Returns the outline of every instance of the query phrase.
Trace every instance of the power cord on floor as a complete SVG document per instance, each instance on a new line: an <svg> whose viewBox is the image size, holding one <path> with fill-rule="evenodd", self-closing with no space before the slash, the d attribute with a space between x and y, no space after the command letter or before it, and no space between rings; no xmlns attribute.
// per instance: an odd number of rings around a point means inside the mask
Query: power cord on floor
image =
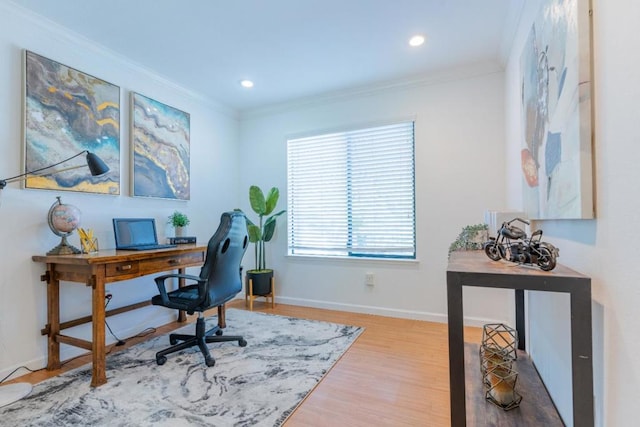
<svg viewBox="0 0 640 427"><path fill-rule="evenodd" d="M146 336L155 332L156 332L156 328L152 327L148 327L143 330L139 333L135 335L128 338L127 339L142 337ZM108 323L105 318L105 323L108 329L111 334L117 341L116 346L121 346L126 344L126 340L118 338L113 332L110 327ZM106 302L105 303L105 310L113 297L113 295L109 293L105 295Z"/></svg>
<svg viewBox="0 0 640 427"><path fill-rule="evenodd" d="M110 327L105 317L105 323L110 333L117 341L116 346L121 346L127 343L123 340L119 338L115 335ZM109 303L113 296L113 295L109 293L105 295L105 311Z"/></svg>
<svg viewBox="0 0 640 427"><path fill-rule="evenodd" d="M19 370L22 369L24 369L32 373L36 372L45 368L42 368L37 370L33 370L25 366L21 366L17 368L16 368L10 373L2 379L0 380L0 384L4 383L7 380L15 373Z"/></svg>
<svg viewBox="0 0 640 427"><path fill-rule="evenodd" d="M15 373L20 369L24 369L30 372L30 373L34 373L42 370L46 368L42 368L33 370L25 366L20 366L12 371L6 376L0 380L0 385L6 381ZM129 337L129 339L134 338L143 337L156 332L156 328L152 327L148 327L143 330L139 333L133 336ZM118 338L112 331L105 319L105 323L111 334L117 341L116 346L121 346L127 343L126 341ZM61 367L76 359L85 356L91 353L84 353L61 362ZM112 298L112 294L106 294L105 297L106 300L105 305L105 310L109 303ZM108 355L112 351L113 347L112 347L104 354Z"/></svg>
<svg viewBox="0 0 640 427"><path fill-rule="evenodd" d="M130 337L128 339L140 337L143 337L150 334L155 332L157 328L150 327L145 329L138 334ZM76 359L81 357L90 355L92 353L84 353L61 362L61 367L72 361ZM108 350L106 351L105 355L109 355L113 350L116 346L110 346ZM118 346L123 344L115 344ZM121 341L124 343L124 340L118 340Z"/></svg>

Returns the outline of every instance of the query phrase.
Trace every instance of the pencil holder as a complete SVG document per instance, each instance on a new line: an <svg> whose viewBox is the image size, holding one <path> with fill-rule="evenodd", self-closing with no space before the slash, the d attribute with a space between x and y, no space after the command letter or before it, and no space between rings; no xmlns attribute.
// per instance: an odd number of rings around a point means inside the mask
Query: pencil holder
<svg viewBox="0 0 640 427"><path fill-rule="evenodd" d="M99 248L98 247L98 239L96 238L92 238L90 239L86 238L81 238L80 243L81 241L81 247L82 253L88 254L91 253L98 252Z"/></svg>

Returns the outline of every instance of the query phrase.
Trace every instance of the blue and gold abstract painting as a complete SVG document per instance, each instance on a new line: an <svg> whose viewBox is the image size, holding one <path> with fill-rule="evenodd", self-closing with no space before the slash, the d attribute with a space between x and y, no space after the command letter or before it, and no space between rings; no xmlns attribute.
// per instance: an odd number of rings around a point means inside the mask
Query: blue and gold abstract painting
<svg viewBox="0 0 640 427"><path fill-rule="evenodd" d="M132 93L133 191L134 196L163 198L167 199L190 200L190 115L187 113L137 93Z"/></svg>
<svg viewBox="0 0 640 427"><path fill-rule="evenodd" d="M109 173L96 177L91 176L87 168L77 168L49 175L30 176L25 183L26 188L74 191L120 195L120 87L29 51L25 51L25 112L24 116L25 156L25 172L37 170L62 161L85 150L92 152L102 159L110 169ZM63 169L84 165L84 156L59 165Z"/></svg>

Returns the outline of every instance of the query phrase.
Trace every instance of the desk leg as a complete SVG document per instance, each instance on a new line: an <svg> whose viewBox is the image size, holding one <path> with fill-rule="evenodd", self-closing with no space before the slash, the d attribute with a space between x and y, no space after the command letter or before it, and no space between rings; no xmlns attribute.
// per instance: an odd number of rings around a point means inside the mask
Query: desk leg
<svg viewBox="0 0 640 427"><path fill-rule="evenodd" d="M462 285L458 276L448 271L447 276L448 325L449 353L450 389L450 401L451 425L455 427L466 426L465 378L464 345L463 312L463 300Z"/></svg>
<svg viewBox="0 0 640 427"><path fill-rule="evenodd" d="M180 322L184 322L187 320L186 317L186 312L180 309L178 313L178 317L177 321ZM179 278L178 281L178 287L181 288L185 287L186 283L185 279L183 278ZM186 270L185 268L179 268L178 271L179 274L185 274Z"/></svg>
<svg viewBox="0 0 640 427"><path fill-rule="evenodd" d="M222 305L218 306L218 326L221 330L222 329L226 328L226 308L225 304Z"/></svg>
<svg viewBox="0 0 640 427"><path fill-rule="evenodd" d="M54 370L61 367L60 358L60 345L56 338L60 332L60 312L59 295L60 297L59 281L56 276L55 267L53 264L48 264L46 275L42 279L47 281L47 310L48 332L48 355L47 370Z"/></svg>
<svg viewBox="0 0 640 427"><path fill-rule="evenodd" d="M96 387L106 383L106 359L105 342L106 338L105 333L105 285L103 277L93 276L90 284L92 287L92 327L93 331L92 344L92 356L93 360L92 369L92 377L91 386Z"/></svg>
<svg viewBox="0 0 640 427"><path fill-rule="evenodd" d="M571 299L571 333L572 367L573 409L573 422L575 426L593 427L594 423L593 382L592 339L592 314L590 286L582 286L570 293Z"/></svg>

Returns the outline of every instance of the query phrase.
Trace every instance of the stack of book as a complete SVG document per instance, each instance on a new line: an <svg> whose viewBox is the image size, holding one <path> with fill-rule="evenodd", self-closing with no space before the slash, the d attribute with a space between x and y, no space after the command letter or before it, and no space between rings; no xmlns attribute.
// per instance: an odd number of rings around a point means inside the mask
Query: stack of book
<svg viewBox="0 0 640 427"><path fill-rule="evenodd" d="M168 238L169 242L169 244L195 244L196 242L196 237L194 236L181 236L179 237L170 237Z"/></svg>

